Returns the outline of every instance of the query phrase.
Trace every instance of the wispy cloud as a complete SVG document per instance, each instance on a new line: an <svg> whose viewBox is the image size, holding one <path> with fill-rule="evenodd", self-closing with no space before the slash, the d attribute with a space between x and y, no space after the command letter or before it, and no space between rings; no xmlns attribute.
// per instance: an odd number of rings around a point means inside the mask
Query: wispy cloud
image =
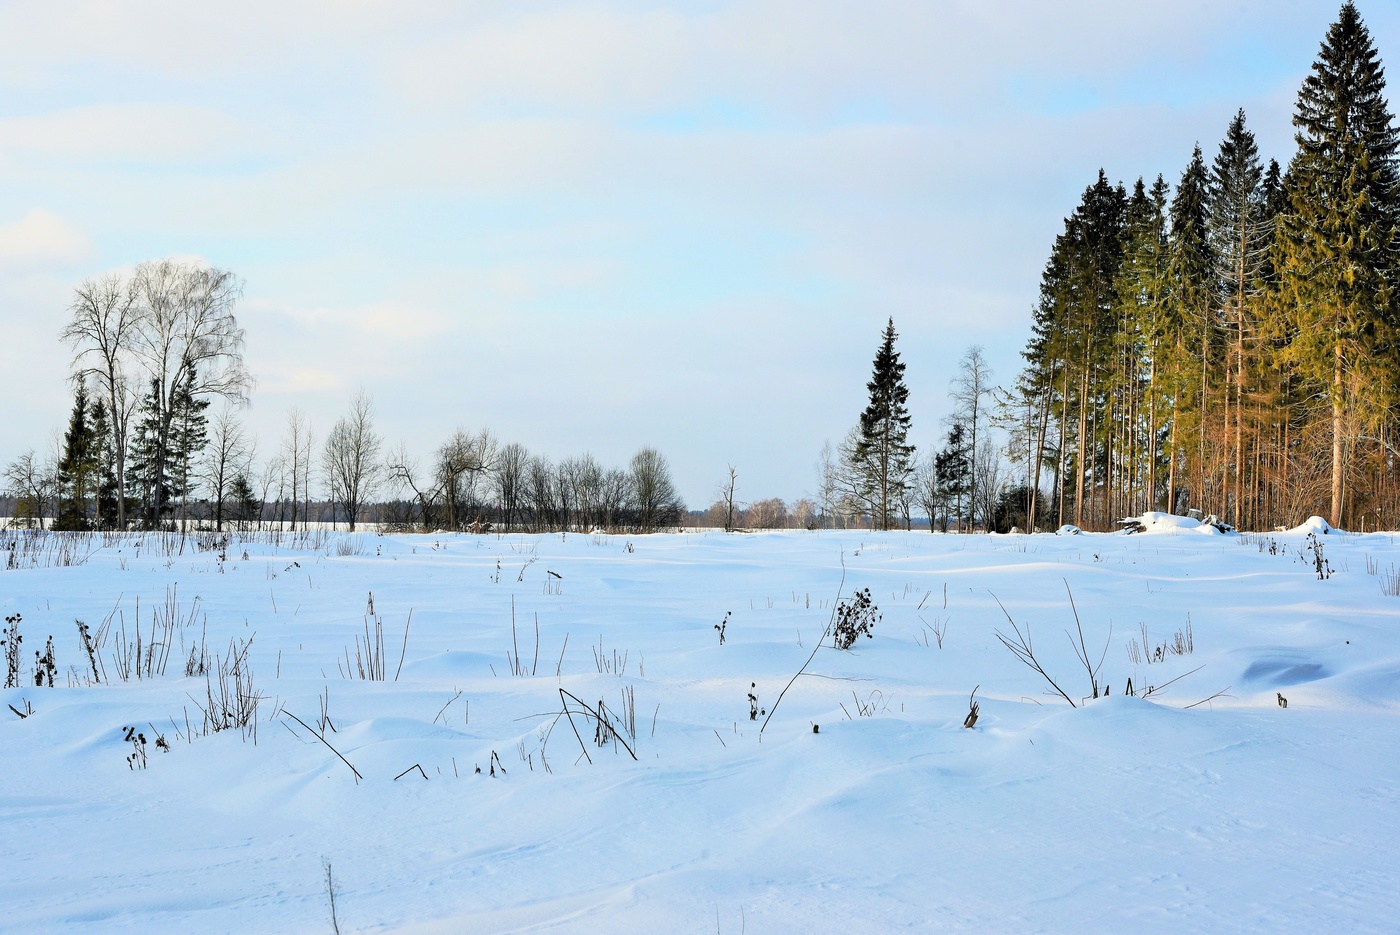
<svg viewBox="0 0 1400 935"><path fill-rule="evenodd" d="M93 246L84 232L55 213L41 209L32 209L17 221L0 225L0 265L23 265L60 264L70 266L88 258L93 252Z"/></svg>

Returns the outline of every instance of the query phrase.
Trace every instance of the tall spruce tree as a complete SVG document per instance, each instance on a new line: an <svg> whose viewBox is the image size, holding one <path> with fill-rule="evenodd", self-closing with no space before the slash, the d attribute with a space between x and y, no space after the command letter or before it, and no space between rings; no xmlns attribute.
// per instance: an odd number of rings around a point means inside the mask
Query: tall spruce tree
<svg viewBox="0 0 1400 935"><path fill-rule="evenodd" d="M1216 272L1215 287L1221 324L1227 336L1226 391L1224 399L1224 430L1230 452L1224 467L1230 479L1227 499L1232 521L1238 528L1242 521L1242 486L1244 471L1244 405L1247 391L1246 344L1255 342L1258 298L1263 287L1261 275L1273 232L1266 220L1265 193L1262 188L1263 172L1253 134L1246 127L1242 108L1232 120L1213 165L1210 178L1210 237Z"/></svg>
<svg viewBox="0 0 1400 935"><path fill-rule="evenodd" d="M128 501L139 503L141 508L142 525L149 530L159 528L169 510L170 502L171 453L167 435L168 423L162 414L158 382L151 379L147 393L142 398L135 413L137 417L136 425L128 446L128 463L126 475Z"/></svg>
<svg viewBox="0 0 1400 935"><path fill-rule="evenodd" d="M1214 263L1210 247L1208 217L1209 194L1207 172L1201 150L1197 144L1171 203L1168 266L1170 327L1174 333L1169 352L1169 370L1175 375L1171 389L1173 399L1171 457L1168 473L1168 510L1175 510L1179 493L1178 474L1186 461L1194 461L1196 478L1191 499L1203 503L1206 467L1206 444L1205 421L1210 409L1210 381L1212 353L1216 345L1218 319L1214 313L1213 286Z"/></svg>
<svg viewBox="0 0 1400 935"><path fill-rule="evenodd" d="M85 530L91 527L90 500L96 492L98 476L98 441L88 421L88 397L85 383L78 381L70 423L64 437L64 446L57 473L59 505L53 529L69 531Z"/></svg>
<svg viewBox="0 0 1400 935"><path fill-rule="evenodd" d="M1384 73L1370 35L1352 2L1346 2L1326 36L1319 55L1300 90L1293 120L1298 150L1287 175L1288 209L1280 220L1276 259L1283 309L1289 320L1283 359L1297 375L1327 400L1331 414L1330 520L1337 525L1343 524L1346 447L1357 426L1371 426L1396 398L1397 344L1395 323L1397 264L1397 220L1400 216L1397 153L1400 143L1385 97Z"/></svg>
<svg viewBox="0 0 1400 935"><path fill-rule="evenodd" d="M1113 335L1117 319L1116 281L1123 256L1123 227L1128 197L1122 185L1112 186L1101 168L1095 183L1086 189L1080 205L1065 227L1071 246L1068 270L1066 324L1061 353L1065 362L1063 417L1075 412L1068 427L1062 420L1061 439L1069 429L1073 445L1061 442L1061 460L1073 455L1069 469L1074 480L1074 523L1084 525L1092 496L1099 492L1108 493L1112 447L1099 443L1106 438L1107 422L1098 418L1104 409L1098 404L1104 394L1103 378L1113 372Z"/></svg>
<svg viewBox="0 0 1400 935"><path fill-rule="evenodd" d="M209 400L195 395L191 389L198 384L195 365L189 363L170 400L171 412L169 445L171 472L169 476L171 496L179 499L182 525L187 514L189 497L193 493L197 479L192 469L195 461L208 443L206 411L210 404Z"/></svg>
<svg viewBox="0 0 1400 935"><path fill-rule="evenodd" d="M96 528L106 530L119 528L121 517L117 463L112 422L109 417L107 406L100 398L93 401L90 407L90 431L94 444L97 463Z"/></svg>
<svg viewBox="0 0 1400 935"><path fill-rule="evenodd" d="M950 428L943 448L936 455L934 461L934 482L938 498L944 506L943 529L947 529L947 509L952 508L958 517L964 515L963 498L969 493L972 469L967 435L961 422L954 422Z"/></svg>
<svg viewBox="0 0 1400 935"><path fill-rule="evenodd" d="M1116 283L1119 318L1117 337L1118 399L1120 486L1117 515L1138 513L1156 506L1159 449L1156 362L1162 335L1165 297L1167 290L1167 243L1165 229L1166 184L1159 174L1150 191L1139 177L1129 198L1124 229L1124 255ZM1033 500L1028 511L1035 509Z"/></svg>
<svg viewBox="0 0 1400 935"><path fill-rule="evenodd" d="M1022 353L1025 366L1016 390L1038 414L1035 440L1030 458L1034 485L1038 488L1047 460L1052 467L1064 464L1061 455L1064 439L1063 418L1055 421L1059 428L1058 440L1050 434L1052 417L1065 410L1056 403L1064 399L1064 361L1060 336L1069 299L1069 267L1072 257L1071 221L1067 219L1065 231L1057 236L1042 274L1037 304L1033 312L1032 335ZM1064 472L1056 470L1052 491L1057 507L1063 512L1061 492Z"/></svg>
<svg viewBox="0 0 1400 935"><path fill-rule="evenodd" d="M883 334L881 345L874 360L872 377L867 386L870 395L868 405L860 416L859 433L853 460L861 487L868 493L879 529L889 529L890 516L895 514L913 469L915 447L906 442L911 419L907 411L908 390L903 380L905 367L894 347L897 336L891 317Z"/></svg>

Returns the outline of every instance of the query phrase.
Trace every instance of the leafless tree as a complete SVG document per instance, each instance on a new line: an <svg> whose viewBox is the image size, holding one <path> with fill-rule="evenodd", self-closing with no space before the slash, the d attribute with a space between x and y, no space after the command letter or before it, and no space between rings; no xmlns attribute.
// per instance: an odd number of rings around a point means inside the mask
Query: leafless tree
<svg viewBox="0 0 1400 935"><path fill-rule="evenodd" d="M720 502L723 506L723 523L725 532L735 532L735 521L736 505L735 494L737 478L737 471L733 464L727 466L727 477L722 481L717 490Z"/></svg>
<svg viewBox="0 0 1400 935"><path fill-rule="evenodd" d="M36 523L43 530L46 516L52 512L51 508L57 494L56 462L42 460L31 448L17 457L5 468L4 475L10 495L16 500L16 519L24 519L26 526Z"/></svg>
<svg viewBox="0 0 1400 935"><path fill-rule="evenodd" d="M204 461L205 477L213 503L216 530L222 530L223 526L225 498L235 477L249 472L254 453L252 443L247 432L229 407L225 407L214 418L210 427L209 442Z"/></svg>
<svg viewBox="0 0 1400 935"><path fill-rule="evenodd" d="M673 483L668 465L663 455L655 449L647 447L640 450L633 456L629 465L638 529L643 532L653 532L661 528L679 526L683 505Z"/></svg>
<svg viewBox="0 0 1400 935"><path fill-rule="evenodd" d="M930 453L917 464L912 487L915 502L929 519L930 532L937 532L940 526L940 519L944 520L943 527L946 532L946 505L941 491L935 466L935 453Z"/></svg>
<svg viewBox="0 0 1400 935"><path fill-rule="evenodd" d="M437 479L444 493L447 512L447 526L452 529L459 529L467 523L466 514L477 506L482 485L493 468L497 450L497 443L488 428L474 434L459 429L439 448L436 471Z"/></svg>
<svg viewBox="0 0 1400 935"><path fill-rule="evenodd" d="M501 447L497 460L493 477L503 525L508 531L519 520L526 473L530 458L529 453L525 446L518 443L510 443Z"/></svg>
<svg viewBox="0 0 1400 935"><path fill-rule="evenodd" d="M1000 450L988 439L984 439L975 456L973 466L973 488L977 493L972 505L974 524L979 514L983 522L984 528L990 531L994 525L997 501L1006 484Z"/></svg>
<svg viewBox="0 0 1400 935"><path fill-rule="evenodd" d="M992 392L992 371L985 358L983 346L971 345L959 363L957 372L951 381L950 398L955 403L955 418L966 426L969 432L969 450L977 454L979 431L986 416L986 408L983 402ZM974 505L978 502L978 480L975 469L971 481L970 500Z"/></svg>
<svg viewBox="0 0 1400 935"><path fill-rule="evenodd" d="M575 487L574 499L579 517L579 526L581 530L586 531L605 525L602 506L605 471L592 455L586 452L576 459L573 475Z"/></svg>
<svg viewBox="0 0 1400 935"><path fill-rule="evenodd" d="M372 495L380 476L379 455L382 443L373 426L373 401L362 389L354 396L349 414L338 420L327 437L323 455L323 464L330 500L342 508L347 518L349 531L354 533L359 513L366 499Z"/></svg>
<svg viewBox="0 0 1400 935"><path fill-rule="evenodd" d="M913 483L914 471L910 471L909 480L897 489L894 497L898 512L898 516L906 531L910 531L912 527L912 516L917 497L916 491Z"/></svg>
<svg viewBox="0 0 1400 935"><path fill-rule="evenodd" d="M786 524L787 516L787 506L781 498L770 498L753 502L749 507L744 516L745 524L750 529L766 529L781 528Z"/></svg>
<svg viewBox="0 0 1400 935"><path fill-rule="evenodd" d="M809 498L803 497L794 502L790 511L791 519L796 528L807 529L815 528L818 512L817 504Z"/></svg>
<svg viewBox="0 0 1400 935"><path fill-rule="evenodd" d="M589 527L589 499L590 495L588 473L591 458L585 455L564 457L556 465L556 484L560 489L559 496L561 507L561 526L571 531L586 531Z"/></svg>
<svg viewBox="0 0 1400 935"><path fill-rule="evenodd" d="M860 464L858 449L861 439L859 426L854 426L848 432L837 449L837 466L833 478L837 495L836 509L844 527L866 515L876 517L878 492L869 484L867 474Z"/></svg>
<svg viewBox="0 0 1400 935"><path fill-rule="evenodd" d="M125 477L129 421L140 397L133 376L132 346L142 322L141 308L131 284L117 273L83 281L76 289L69 310L69 320L60 333L62 338L74 351L74 376L81 380L91 379L104 399L110 420L111 438L105 441L112 447L116 473L117 521L119 528L126 527Z"/></svg>
<svg viewBox="0 0 1400 935"><path fill-rule="evenodd" d="M816 465L818 484L817 494L823 521L828 528L834 528L836 520L840 492L838 480L840 467L836 455L829 441L824 442Z"/></svg>
<svg viewBox="0 0 1400 935"><path fill-rule="evenodd" d="M533 517L532 528L538 532L546 531L553 522L557 512L556 483L556 475L551 461L543 455L537 455L530 458L526 473L526 495L530 505Z"/></svg>
<svg viewBox="0 0 1400 935"><path fill-rule="evenodd" d="M314 438L308 419L297 406L289 408L286 433L282 445L281 460L288 475L290 498L290 530L295 531L302 497L309 503L309 478ZM307 515L303 521L310 521Z"/></svg>
<svg viewBox="0 0 1400 935"><path fill-rule="evenodd" d="M633 496L631 477L627 472L617 468L612 468L603 473L599 500L603 526L611 531L618 527L622 513L631 507Z"/></svg>
<svg viewBox="0 0 1400 935"><path fill-rule="evenodd" d="M385 458L385 471L388 482L401 490L406 488L419 511L419 526L424 529L431 529L436 525L438 505L441 499L441 488L423 475L417 460L409 456L405 445L401 444Z"/></svg>
<svg viewBox="0 0 1400 935"><path fill-rule="evenodd" d="M281 456L274 456L265 463L257 478L259 484L260 502L264 511L274 486L278 486L277 501L280 505L283 492L280 488L280 484L285 475L285 465ZM258 528L263 528L261 513L258 518Z"/></svg>

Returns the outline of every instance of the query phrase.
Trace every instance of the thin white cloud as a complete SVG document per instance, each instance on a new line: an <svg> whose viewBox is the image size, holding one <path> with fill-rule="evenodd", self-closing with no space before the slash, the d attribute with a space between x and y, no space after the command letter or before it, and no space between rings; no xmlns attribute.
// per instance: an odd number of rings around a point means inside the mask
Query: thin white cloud
<svg viewBox="0 0 1400 935"><path fill-rule="evenodd" d="M31 210L18 220L0 225L0 263L10 265L73 264L88 258L93 252L93 245L83 231L53 212L37 208Z"/></svg>
<svg viewBox="0 0 1400 935"><path fill-rule="evenodd" d="M37 115L0 119L0 159L12 163L29 159L46 165L55 160L72 165L101 165L124 164L166 168L193 163L205 166L244 157L255 151L256 132L242 122L207 108L182 104L112 103L67 108Z"/></svg>

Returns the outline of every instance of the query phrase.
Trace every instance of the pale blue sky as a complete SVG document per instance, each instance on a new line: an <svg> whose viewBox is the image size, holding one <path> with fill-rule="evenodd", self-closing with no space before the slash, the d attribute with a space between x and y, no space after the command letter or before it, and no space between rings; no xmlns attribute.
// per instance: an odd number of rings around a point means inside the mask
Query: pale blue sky
<svg viewBox="0 0 1400 935"><path fill-rule="evenodd" d="M61 428L70 404L58 331L74 283L105 270L168 255L199 257L244 277L248 359L259 383L246 416L266 453L277 446L289 405L302 406L322 437L359 385L375 396L383 434L426 457L455 426L482 427L555 457L587 450L615 464L646 443L666 453L689 505L706 506L728 462L738 466L742 499L810 493L817 450L855 423L882 324L893 315L907 367L916 444L937 443L951 369L969 343L983 343L1001 380L1013 379L1048 245L1101 165L1114 180L1179 174L1198 139L1209 156L1241 105L1266 157L1289 158L1293 98L1339 5L1333 2L888 2L504 3L253 0L235 5L135 0L0 3L0 270L1 464ZM1400 6L1370 0L1359 5L1386 62L1400 60Z"/></svg>

